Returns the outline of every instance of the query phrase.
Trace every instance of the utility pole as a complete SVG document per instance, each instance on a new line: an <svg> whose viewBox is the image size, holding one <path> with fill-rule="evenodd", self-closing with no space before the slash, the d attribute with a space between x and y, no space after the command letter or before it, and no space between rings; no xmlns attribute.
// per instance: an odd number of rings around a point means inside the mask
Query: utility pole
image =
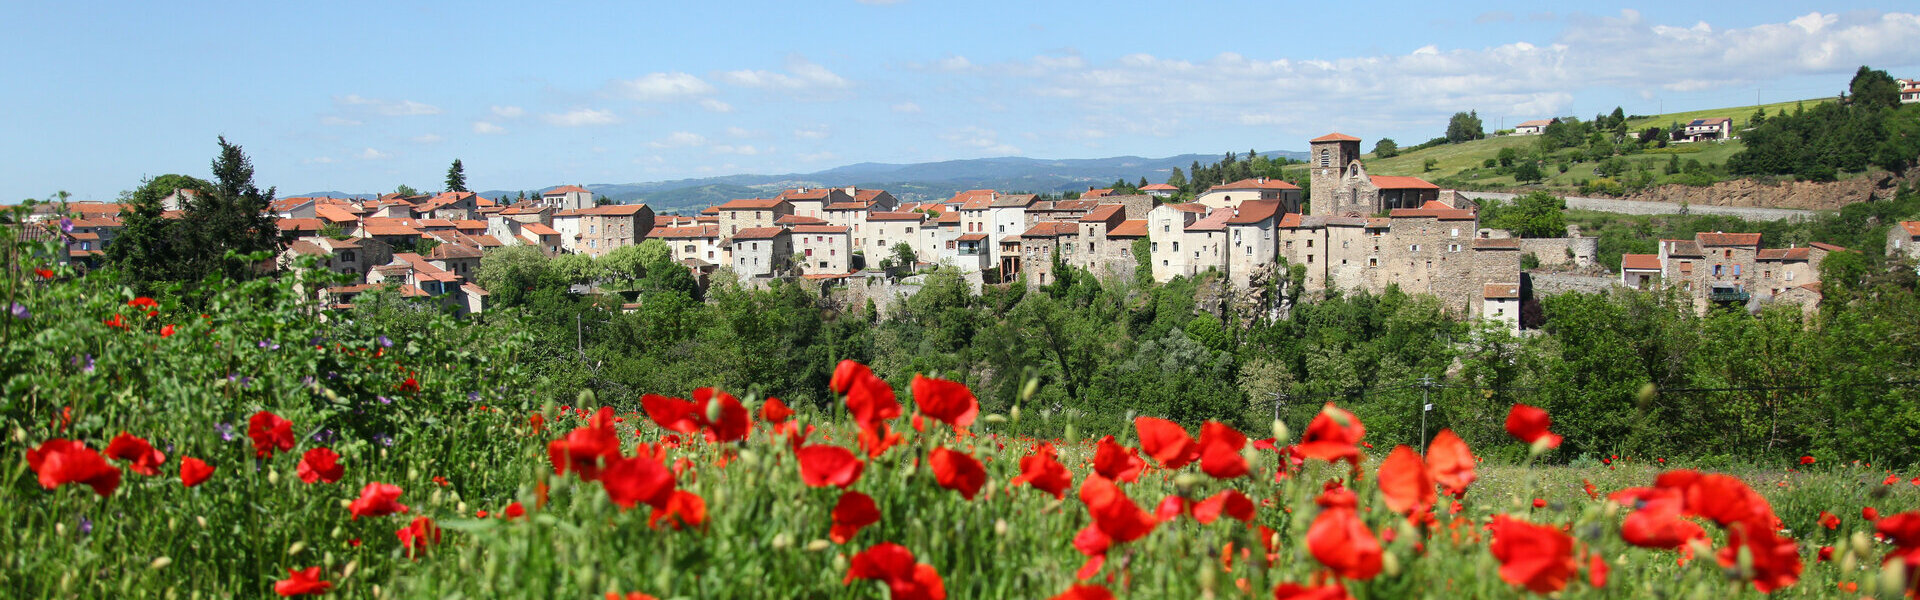
<svg viewBox="0 0 1920 600"><path fill-rule="evenodd" d="M1422 391L1421 432L1418 447L1423 458L1427 440L1426 435L1427 413L1431 411L1433 406L1428 400L1428 396L1430 389L1435 385L1431 376L1423 376L1419 381Z"/></svg>

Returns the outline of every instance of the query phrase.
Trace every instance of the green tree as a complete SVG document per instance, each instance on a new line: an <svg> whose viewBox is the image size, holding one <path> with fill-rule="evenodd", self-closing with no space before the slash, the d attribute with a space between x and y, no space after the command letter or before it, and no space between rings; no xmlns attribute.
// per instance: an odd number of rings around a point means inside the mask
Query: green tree
<svg viewBox="0 0 1920 600"><path fill-rule="evenodd" d="M448 170L445 183L446 191L451 192L465 192L469 191L466 186L466 179L461 159L455 158Z"/></svg>
<svg viewBox="0 0 1920 600"><path fill-rule="evenodd" d="M123 227L113 243L105 248L108 263L118 268L122 276L145 292L144 282L179 279L178 269L187 250L178 238L181 232L173 227L174 221L162 217L164 210L162 200L182 189L204 194L214 189L211 183L191 176L168 174L142 181L140 188L122 195L120 202Z"/></svg>
<svg viewBox="0 0 1920 600"><path fill-rule="evenodd" d="M1423 171L1428 172L1435 170L1439 161L1434 158L1428 158L1423 161Z"/></svg>
<svg viewBox="0 0 1920 600"><path fill-rule="evenodd" d="M891 249L891 258L894 264L904 268L911 269L919 263L918 258L914 250L910 244L903 242L894 245Z"/></svg>
<svg viewBox="0 0 1920 600"><path fill-rule="evenodd" d="M521 306L531 303L536 294L556 290L564 292L566 281L550 268L550 259L531 245L515 245L487 251L483 256L476 280L490 293L489 302L503 306Z"/></svg>
<svg viewBox="0 0 1920 600"><path fill-rule="evenodd" d="M1446 138L1449 143L1458 143L1485 138L1484 126L1476 111L1455 113L1450 119L1446 134Z"/></svg>
<svg viewBox="0 0 1920 600"><path fill-rule="evenodd" d="M1377 141L1373 152L1377 158L1390 158L1399 155L1399 148L1396 142L1390 138L1382 138Z"/></svg>
<svg viewBox="0 0 1920 600"><path fill-rule="evenodd" d="M1173 167L1171 173L1165 182L1167 185L1184 190L1188 183L1187 177L1183 173L1179 167Z"/></svg>
<svg viewBox="0 0 1920 600"><path fill-rule="evenodd" d="M214 178L211 189L196 195L186 204L181 220L173 226L178 228L182 245L180 274L185 278L197 280L208 274L220 272L235 280L249 279L259 274L256 263L243 260L228 260L225 253L232 251L243 255L261 252L276 253L285 246L285 240L278 228L276 218L268 211L276 191L272 188L261 191L253 181L254 169L240 146L228 143L222 135L219 139L220 153L211 163Z"/></svg>
<svg viewBox="0 0 1920 600"><path fill-rule="evenodd" d="M1496 201L1489 201L1482 209L1482 221L1493 227L1507 229L1522 237L1531 238L1562 237L1565 233L1564 200L1544 191L1535 191L1515 199L1514 204L1509 205Z"/></svg>
<svg viewBox="0 0 1920 600"><path fill-rule="evenodd" d="M1852 103L1858 107L1897 109L1900 104L1900 86L1886 71L1873 69L1863 65L1858 70L1849 85Z"/></svg>
<svg viewBox="0 0 1920 600"><path fill-rule="evenodd" d="M395 194L400 196L407 197L417 196L421 194L410 186L403 184L396 187Z"/></svg>
<svg viewBox="0 0 1920 600"><path fill-rule="evenodd" d="M1515 170L1514 175L1517 181L1522 182L1535 182L1543 180L1544 176L1536 161L1523 161Z"/></svg>
<svg viewBox="0 0 1920 600"><path fill-rule="evenodd" d="M1500 149L1497 155L1497 159L1500 166L1505 167L1511 167L1518 157L1518 151L1512 147L1506 147Z"/></svg>

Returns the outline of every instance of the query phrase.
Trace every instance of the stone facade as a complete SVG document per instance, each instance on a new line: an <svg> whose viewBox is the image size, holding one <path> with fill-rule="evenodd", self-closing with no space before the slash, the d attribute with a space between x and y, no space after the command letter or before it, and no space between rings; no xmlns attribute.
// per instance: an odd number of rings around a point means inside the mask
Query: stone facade
<svg viewBox="0 0 1920 600"><path fill-rule="evenodd" d="M802 256L801 272L808 275L843 274L851 272L851 258L852 252L849 233L845 227L829 225L801 225L791 228L794 252Z"/></svg>
<svg viewBox="0 0 1920 600"><path fill-rule="evenodd" d="M645 204L602 205L585 209L559 211L552 216L553 228L561 234L562 245L569 251L599 257L617 248L637 244L644 239L652 227L654 212Z"/></svg>
<svg viewBox="0 0 1920 600"><path fill-rule="evenodd" d="M793 215L793 205L785 200L773 199L737 199L718 206L719 230L723 236L732 236L745 229L775 227L777 221L781 216Z"/></svg>
<svg viewBox="0 0 1920 600"><path fill-rule="evenodd" d="M1886 253L1889 257L1905 257L1911 259L1920 259L1920 221L1904 221L1896 224L1889 229Z"/></svg>
<svg viewBox="0 0 1920 600"><path fill-rule="evenodd" d="M794 254L792 235L789 230L775 227L757 227L743 229L731 236L732 267L736 274L743 279L772 277L787 272Z"/></svg>

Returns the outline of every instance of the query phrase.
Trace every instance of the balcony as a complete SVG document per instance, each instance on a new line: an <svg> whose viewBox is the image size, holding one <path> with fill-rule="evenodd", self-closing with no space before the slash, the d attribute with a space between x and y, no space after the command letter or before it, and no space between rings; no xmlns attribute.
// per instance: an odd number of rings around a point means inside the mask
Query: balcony
<svg viewBox="0 0 1920 600"><path fill-rule="evenodd" d="M1735 287L1728 287L1716 286L1709 289L1708 299L1713 302L1720 303L1747 303L1751 298L1751 294L1745 290Z"/></svg>

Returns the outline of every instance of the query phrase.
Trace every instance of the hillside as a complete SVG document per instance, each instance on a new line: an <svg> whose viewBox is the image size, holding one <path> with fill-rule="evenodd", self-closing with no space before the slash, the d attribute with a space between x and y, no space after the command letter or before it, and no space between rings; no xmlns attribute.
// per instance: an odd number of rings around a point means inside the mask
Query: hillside
<svg viewBox="0 0 1920 600"><path fill-rule="evenodd" d="M1369 173L1383 175L1415 176L1451 187L1491 190L1512 188L1520 185L1512 175L1481 170L1485 161L1497 158L1502 149L1511 148L1523 152L1537 147L1539 136L1509 136L1482 139L1458 144L1445 144L1379 160L1371 152L1363 156ZM1654 168L1664 168L1671 155L1678 155L1682 162L1692 159L1705 164L1725 164L1727 159L1745 147L1738 139L1722 143L1670 144L1669 148L1623 157L1631 167L1643 162ZM1697 119L1723 116L1734 118L1736 129L1743 128L1756 109L1753 105L1677 112L1646 116L1632 116L1625 122L1629 131L1636 132L1652 127L1668 127ZM1544 186L1560 191L1576 190L1582 181L1597 178L1592 163L1571 163L1567 172L1559 172L1555 165L1546 166ZM1793 110L1796 105L1828 102L1830 97L1768 104L1763 106L1770 116ZM1371 150L1374 139L1366 139L1363 149ZM1436 161L1431 171L1424 164L1430 159ZM1302 170L1307 166L1300 165L1292 168Z"/></svg>

